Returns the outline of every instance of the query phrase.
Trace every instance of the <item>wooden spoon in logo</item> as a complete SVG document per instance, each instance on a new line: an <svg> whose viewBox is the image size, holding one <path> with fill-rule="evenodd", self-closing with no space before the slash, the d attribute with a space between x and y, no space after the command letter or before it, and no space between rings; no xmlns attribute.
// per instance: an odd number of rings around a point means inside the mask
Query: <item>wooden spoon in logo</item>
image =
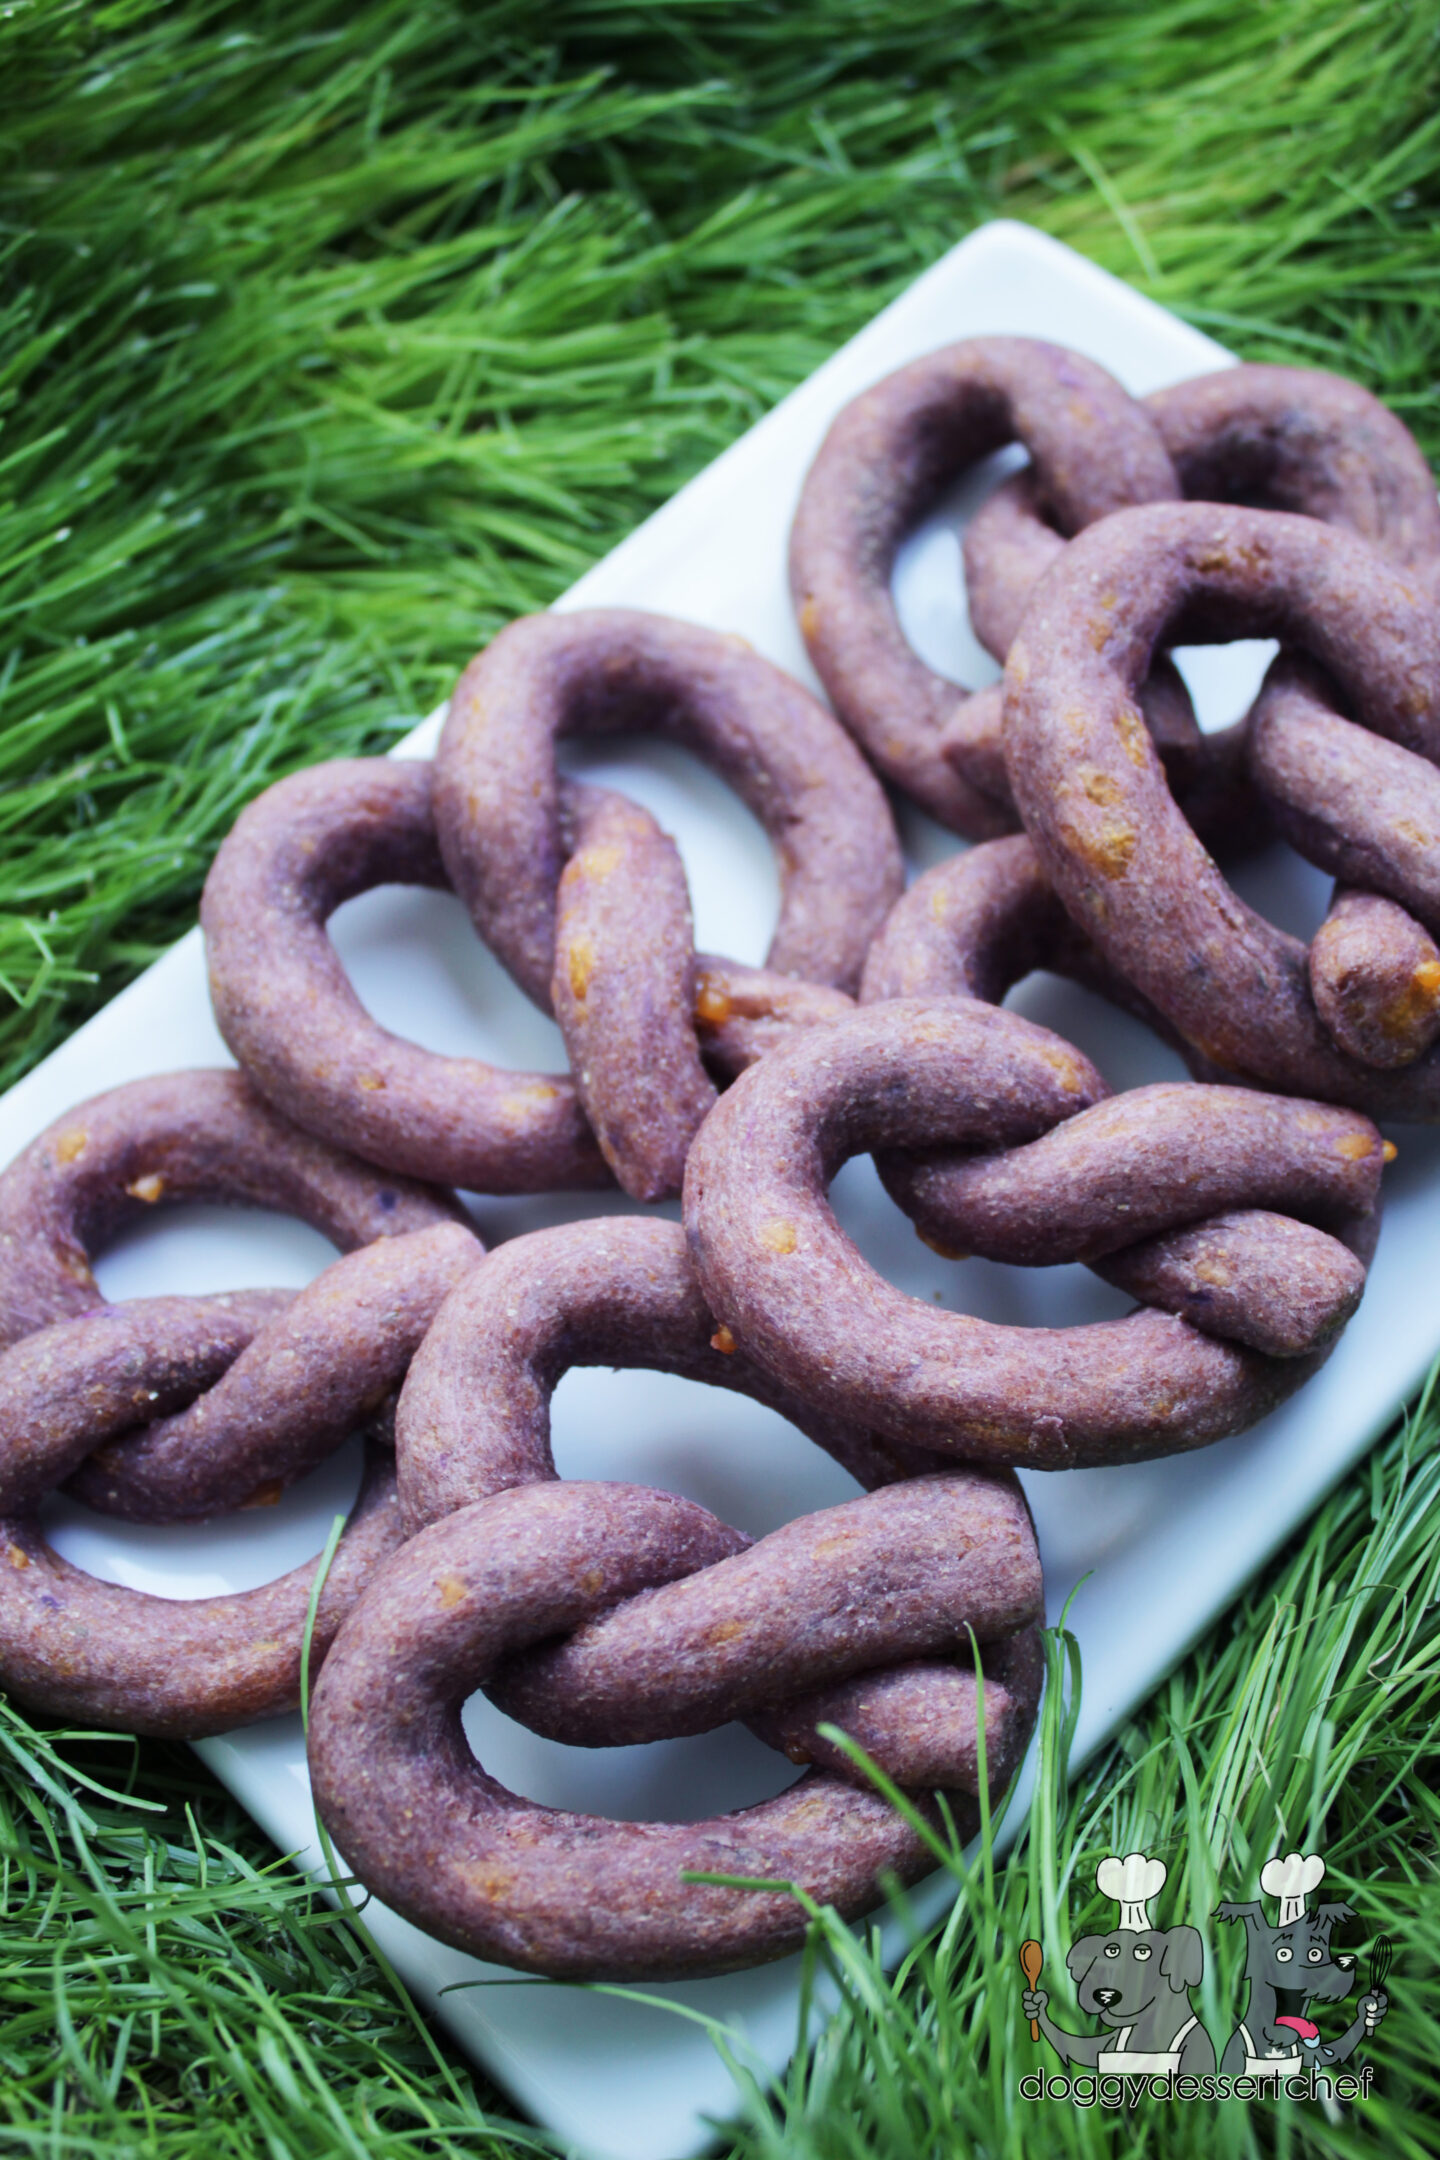
<svg viewBox="0 0 1440 2160"><path fill-rule="evenodd" d="M1038 1941L1030 1939L1020 1945L1019 1960L1028 1988L1032 1993L1037 1986L1043 1964L1043 1948ZM1038 2043L1040 2039L1040 2028L1036 2019L1030 2019L1030 2034L1032 2041Z"/></svg>

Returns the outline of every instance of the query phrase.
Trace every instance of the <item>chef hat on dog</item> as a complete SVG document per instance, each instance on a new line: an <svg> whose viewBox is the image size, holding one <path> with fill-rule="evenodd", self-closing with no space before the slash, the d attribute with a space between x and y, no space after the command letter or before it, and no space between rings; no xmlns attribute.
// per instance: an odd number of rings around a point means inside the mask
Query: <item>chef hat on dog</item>
<svg viewBox="0 0 1440 2160"><path fill-rule="evenodd" d="M1282 1857L1274 1857L1263 1867L1260 1878L1262 1890L1280 1900L1280 1910L1277 1925L1281 1928L1289 1926L1304 1914L1306 1895L1318 1886L1325 1873L1324 1859L1317 1854L1305 1856L1292 1852Z"/></svg>
<svg viewBox="0 0 1440 2160"><path fill-rule="evenodd" d="M1096 1882L1102 1894L1117 1901L1121 1907L1118 1929L1145 1933L1151 1924L1147 1909L1148 1901L1159 1893L1167 1878L1167 1870L1163 1861L1148 1858L1140 1853L1132 1853L1122 1858L1111 1856L1101 1861L1097 1869Z"/></svg>

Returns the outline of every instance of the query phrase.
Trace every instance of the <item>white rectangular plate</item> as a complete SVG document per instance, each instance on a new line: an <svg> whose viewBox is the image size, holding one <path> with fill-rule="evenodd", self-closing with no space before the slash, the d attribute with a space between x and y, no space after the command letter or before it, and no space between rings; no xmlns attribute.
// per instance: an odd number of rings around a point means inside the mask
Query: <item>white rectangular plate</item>
<svg viewBox="0 0 1440 2160"><path fill-rule="evenodd" d="M1083 1576L1072 1618L1084 1655L1080 1752L1096 1748L1392 1416L1440 1349L1440 1225L1431 1202L1438 1135L1408 1131L1388 1186L1387 1221L1365 1303L1330 1363L1306 1392L1256 1430L1207 1452L1137 1467L1029 1476L1054 1615ZM830 420L847 400L882 374L943 343L982 332L1040 335L1090 353L1138 393L1230 362L1221 348L1055 242L1018 224L994 223L962 243L579 583L560 605L637 605L739 632L775 661L813 682L789 607L785 571L787 530L802 478ZM374 1905L367 1920L411 1987L524 2107L594 2160L675 2160L705 2143L704 2117L732 2104L729 2076L700 2028L663 2008L508 1978L438 1945ZM567 1375L556 1395L556 1455L563 1475L646 1480L686 1493L753 1535L854 1491L844 1474L768 1411L666 1376L588 1371ZM433 1047L533 1068L563 1065L559 1038L478 947L453 899L391 888L349 904L333 927L361 994L384 1023ZM741 1730L600 1754L540 1742L477 1702L470 1726L486 1768L539 1801L636 1816L709 1813L777 1791L794 1773ZM356 1484L354 1459L319 1470L274 1510L200 1527L159 1530L116 1525L57 1502L51 1532L68 1557L110 1578L176 1597L250 1587L313 1553ZM230 1060L211 1021L198 931L187 938L0 1101L0 1161L77 1100L141 1074ZM761 960L778 892L767 845L746 811L688 757L662 748L607 744L601 754L578 745L566 761L643 798L679 840L691 879L699 946ZM836 1180L836 1210L871 1259L914 1293L998 1319L1053 1325L1115 1313L1124 1303L1082 1268L1027 1273L972 1262L959 1271L927 1252L882 1194L867 1163L854 1163ZM98 1269L111 1297L307 1280L331 1255L319 1236L292 1224L222 1210L162 1211ZM973 483L904 550L896 587L911 636L931 660L973 684L995 676L964 623L956 523L984 491ZM319 1868L298 1718L202 1744L201 1753L283 1848ZM1051 978L1033 978L1017 1002L1089 1051L1115 1086L1182 1074L1177 1061L1133 1023ZM794 1963L656 1992L725 2020L764 2062L782 2064L795 2037L796 1969ZM1245 893L1292 928L1309 929L1323 910L1326 882L1288 858L1254 872ZM1242 710L1260 655L1233 647L1186 664L1209 726ZM621 1202L477 1201L487 1242ZM905 835L917 866L957 844L915 817ZM400 754L429 754L439 716L408 737Z"/></svg>

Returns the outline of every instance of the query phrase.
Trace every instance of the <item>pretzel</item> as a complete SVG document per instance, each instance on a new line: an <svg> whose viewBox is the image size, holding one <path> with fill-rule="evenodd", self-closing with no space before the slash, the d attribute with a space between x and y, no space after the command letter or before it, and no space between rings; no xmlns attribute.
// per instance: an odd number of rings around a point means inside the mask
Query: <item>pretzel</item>
<svg viewBox="0 0 1440 2160"><path fill-rule="evenodd" d="M750 1542L689 1501L637 1486L556 1482L548 1444L548 1395L568 1362L636 1362L705 1377L790 1410L792 1399L722 1344L698 1295L678 1226L611 1218L515 1240L448 1301L407 1383L396 1431L410 1540L350 1618L315 1696L308 1743L320 1814L367 1885L427 1931L484 1957L565 1978L660 1978L723 1971L783 1954L804 1938L804 1912L793 1898L684 1884L686 1869L793 1881L850 1915L875 1903L884 1871L909 1880L932 1865L924 1843L817 1726L837 1719L907 1790L956 1792L963 1830L977 1822L979 1712L983 1706L986 1782L998 1792L1015 1771L1033 1723L1039 1685L1040 1570L1027 1510L1015 1482L978 1473L912 1476ZM500 1789L467 1754L458 1711L477 1683L534 1730L581 1745L614 1745L712 1729L739 1716L810 1771L798 1786L758 1806L696 1824L614 1823L529 1805ZM873 1482L896 1469L855 1433L835 1447ZM982 1651L983 1683L966 1660L971 1630Z"/></svg>
<svg viewBox="0 0 1440 2160"><path fill-rule="evenodd" d="M1016 799L1044 870L1073 919L1105 956L1216 1070L1270 1088L1348 1104L1374 1116L1430 1121L1440 1114L1440 1053L1433 1048L1403 1070L1378 1071L1345 1054L1328 1035L1310 991L1305 945L1275 929L1240 902L1174 804L1131 698L1157 644L1168 638L1276 634L1305 651L1334 677L1362 726L1433 762L1440 749L1440 616L1423 602L1423 587L1363 542L1336 527L1293 514L1178 503L1122 512L1075 538L1038 591L1006 666L1006 759Z"/></svg>
<svg viewBox="0 0 1440 2160"><path fill-rule="evenodd" d="M854 1009L855 1000L844 992L818 984L796 981L764 969L751 968L711 955L698 955L695 985L695 1028L705 1066L728 1082L798 1028L829 1025Z"/></svg>
<svg viewBox="0 0 1440 2160"><path fill-rule="evenodd" d="M216 1069L132 1082L76 1107L39 1136L0 1177L0 1300L13 1394L0 1387L0 1507L30 1506L61 1476L90 1507L138 1519L163 1521L224 1511L260 1492L271 1497L383 1411L439 1303L482 1252L452 1195L390 1179L299 1132L265 1106L239 1075ZM300 1292L247 1292L229 1300L192 1300L201 1315L226 1310L263 1317L263 1326L239 1340L190 1406L158 1410L141 1388L117 1437L87 1464L88 1445L57 1468L45 1452L39 1486L22 1475L28 1375L48 1373L49 1334L38 1337L39 1366L19 1354L36 1331L78 1314L114 1315L91 1272L91 1259L124 1225L163 1199L247 1202L296 1214L351 1251ZM45 1443L83 1405L65 1405L62 1359L57 1397L41 1386L34 1412Z"/></svg>
<svg viewBox="0 0 1440 2160"><path fill-rule="evenodd" d="M636 806L578 789L568 799L554 768L556 739L636 728L661 734L695 751L734 787L769 832L781 866L782 908L767 964L772 972L843 990L854 988L869 941L904 882L898 844L882 790L842 732L809 694L737 639L632 610L534 616L510 625L467 669L452 699L436 767L435 813L444 860L482 935L533 1001L556 1016L603 1153L628 1192L650 1200L678 1190L687 1143L715 1097L696 1044L691 920L682 866L674 846Z"/></svg>
<svg viewBox="0 0 1440 2160"><path fill-rule="evenodd" d="M268 1320L220 1378L174 1415L147 1410L134 1431L67 1466L69 1492L100 1512L153 1522L196 1518L276 1499L283 1488L384 1414L442 1301L482 1257L480 1242L460 1224L446 1223L407 1236L379 1241L334 1262ZM39 1496L14 1484L10 1467L14 1420L32 1414L33 1370L23 1357L32 1342L45 1351L47 1330L14 1346L20 1392L12 1409L5 1359L0 1357L0 1508Z"/></svg>
<svg viewBox="0 0 1440 2160"><path fill-rule="evenodd" d="M1343 528L1376 546L1398 565L1414 569L1440 569L1440 499L1425 457L1405 424L1359 383L1319 370L1249 363L1206 374L1153 393L1142 401L1166 445L1187 498L1232 501L1303 514Z"/></svg>
<svg viewBox="0 0 1440 2160"><path fill-rule="evenodd" d="M1184 496L1206 500L1255 502L1320 518L1370 539L1399 563L1440 576L1440 500L1422 454L1402 422L1359 385L1320 371L1250 364L1218 371L1153 394L1142 403L1172 461ZM1136 697L1165 763L1173 791L1197 831L1234 851L1268 836L1243 772L1246 731L1242 725L1200 738L1188 700L1170 662L1160 657ZM1027 471L1006 482L982 505L964 535L965 581L971 624L988 649L1003 662L1033 591L1066 544L1044 515L1035 476ZM981 692L958 708L943 737L942 749L960 773L1008 807L1011 799L1003 771L997 694Z"/></svg>
<svg viewBox="0 0 1440 2160"><path fill-rule="evenodd" d="M62 1481L92 1506L143 1520L167 1520L272 1500L283 1485L381 1415L441 1300L481 1256L453 1195L380 1175L288 1125L232 1072L198 1071L133 1082L76 1107L32 1143L0 1178L0 1304L8 1346L0 1357L0 1681L29 1707L143 1733L196 1737L295 1707L313 1562L254 1592L189 1602L153 1597L96 1579L61 1559L47 1544L32 1511ZM245 1202L295 1213L350 1251L299 1294L272 1291L106 1304L91 1272L91 1258L128 1220L164 1198ZM315 1640L320 1656L373 1563L400 1541L393 1475L374 1452L320 1603Z"/></svg>
<svg viewBox="0 0 1440 2160"><path fill-rule="evenodd" d="M1184 497L1215 502L1243 502L1315 517L1368 539L1400 565L1440 574L1440 498L1423 454L1403 422L1357 383L1319 370L1248 363L1202 375L1152 394L1141 402L1169 455ZM1046 519L1035 478L1027 471L1002 484L969 522L963 544L970 621L987 649L1003 661L1034 589L1064 549L1065 540Z"/></svg>
<svg viewBox="0 0 1440 2160"><path fill-rule="evenodd" d="M238 1072L202 1069L132 1081L80 1104L55 1121L0 1174L0 1348L47 1324L95 1309L106 1302L91 1270L92 1259L128 1226L161 1201L217 1201L293 1214L345 1251L443 1223L469 1221L453 1194L408 1180L388 1177L304 1133L271 1110Z"/></svg>
<svg viewBox="0 0 1440 2160"><path fill-rule="evenodd" d="M221 1035L266 1098L305 1129L388 1169L496 1194L600 1188L611 1181L569 1076L503 1071L475 1058L442 1056L391 1034L364 1010L325 931L326 918L343 902L384 882L450 889L435 837L429 762L355 758L323 764L277 782L244 811L214 860L201 903L212 1003Z"/></svg>
<svg viewBox="0 0 1440 2160"><path fill-rule="evenodd" d="M1013 987L1038 968L1069 978L1146 1022L1166 1040L1179 1044L1163 1018L1111 968L1065 913L1026 835L1019 834L983 843L947 858L920 875L893 908L867 957L859 1002L965 996L999 1007Z"/></svg>
<svg viewBox="0 0 1440 2160"><path fill-rule="evenodd" d="M1025 835L981 844L924 872L892 911L867 960L860 1001L867 1004L895 998L969 996L999 1006L1014 985L1037 967L1070 978L1141 1020L1202 1071L1206 1068L1160 1014L1113 970L1064 913ZM922 1238L944 1254L975 1248L940 1162L918 1168L911 1157L883 1158L880 1172L893 1199L913 1217ZM1171 1240L1163 1282L1143 1288L1131 1255L1101 1265L1100 1272L1134 1294L1207 1328L1214 1286L1172 1272L1178 1249ZM1275 1324L1284 1314L1284 1297L1269 1305L1260 1331L1229 1313L1218 1331L1280 1355L1306 1347L1303 1329ZM1367 917L1380 902L1350 895L1336 906L1314 942L1313 955L1340 938L1358 903ZM1363 1237L1333 1221L1325 1224L1369 1265L1379 1216L1363 1219ZM1270 1261L1251 1241L1248 1253L1231 1252L1230 1273L1245 1284ZM1368 968L1378 941L1367 923L1359 961ZM1404 949L1407 920L1397 909L1391 941ZM1125 1099L1139 1106L1142 1097L1157 1101L1166 1091L1140 1090ZM1226 1112L1227 1145L1240 1137ZM1355 998L1355 984L1345 977L1340 990ZM1266 1246L1277 1234L1270 1216L1265 1233ZM1242 1125L1250 1113L1237 1105Z"/></svg>
<svg viewBox="0 0 1440 2160"><path fill-rule="evenodd" d="M740 1891L684 1881L694 1871L794 1885L849 1917L877 1903L886 1877L912 1881L934 1865L924 1839L877 1793L826 1767L759 1805L693 1823L624 1823L523 1803L470 1757L459 1719L464 1697L543 1644L542 1661L576 1669L575 1694L627 1652L638 1679L604 1692L630 1709L624 1731L700 1730L790 1696L775 1716L803 1753L814 1723L850 1713L900 1774L975 1783L975 1674L934 1659L967 1639L1002 1634L1001 1650L986 1659L985 1712L1008 1768L1032 1725L1039 1679L1036 1637L1015 1631L1038 1610L1039 1573L1020 1496L967 1476L915 1480L794 1523L751 1546L705 1511L673 1495L631 1485L555 1483L505 1491L435 1523L405 1545L355 1610L327 1659L312 1707L308 1754L316 1806L350 1865L390 1907L441 1940L495 1962L568 1980L693 1978L758 1964L800 1947L806 1912L788 1890ZM962 1835L974 1834L979 1809L963 1797L953 1811ZM876 1608L856 1610L856 1580L874 1588ZM920 1816L934 1822L935 1805L916 1795ZM514 1706L528 1708L523 1667Z"/></svg>
<svg viewBox="0 0 1440 2160"><path fill-rule="evenodd" d="M398 1475L406 1534L510 1485L555 1477L549 1441L549 1403L562 1372L573 1367L615 1364L663 1371L747 1395L777 1410L869 1488L943 1466L929 1450L902 1446L821 1410L741 1354L717 1328L696 1282L680 1226L657 1220L609 1215L509 1240L443 1305L408 1375L396 1416Z"/></svg>
<svg viewBox="0 0 1440 2160"><path fill-rule="evenodd" d="M1389 1067L1411 1064L1440 1034L1440 954L1429 931L1440 928L1440 879L1435 874L1433 850L1440 839L1440 774L1426 758L1367 732L1335 711L1333 690L1319 671L1285 655L1271 667L1251 714L1248 748L1251 773L1281 832L1299 852L1340 880L1329 916L1312 941L1308 958L1310 988L1325 1028L1340 1049L1368 1066Z"/></svg>
<svg viewBox="0 0 1440 2160"><path fill-rule="evenodd" d="M1382 1164L1381 1141L1366 1119L1321 1105L1263 1105L1261 1130L1227 1151L1225 1121L1251 1116L1247 1095L1190 1088L1138 1091L1163 1107L1130 1132L1131 1096L1107 1104L1105 1084L1079 1053L1045 1030L971 998L874 1004L830 1028L795 1037L739 1078L708 1119L687 1165L684 1219L704 1297L742 1352L834 1415L970 1460L1047 1469L1144 1459L1206 1444L1252 1424L1309 1377L1358 1298L1364 1264L1327 1232L1290 1221L1275 1231L1255 1212L1202 1219L1212 1198L1229 1210L1246 1191L1246 1158L1263 1159L1265 1139L1290 1151L1283 1171L1259 1184L1265 1202L1305 1165L1308 1211L1355 1226L1362 1247ZM1037 1262L1110 1253L1138 1232L1142 1243L1125 1265L1131 1289L1231 1331L1258 1333L1301 1355L1269 1356L1147 1309L1103 1325L1056 1331L1001 1328L909 1298L873 1273L834 1221L824 1189L842 1161L859 1150L1020 1149L964 1169L967 1231L982 1249ZM1233 1279L1237 1254L1265 1262L1251 1282ZM1003 1196L998 1211L975 1204L979 1191Z"/></svg>
<svg viewBox="0 0 1440 2160"><path fill-rule="evenodd" d="M1254 846L1268 832L1245 773L1245 723L1205 736L1200 729L1189 695L1174 664L1162 656L1136 694L1138 707L1164 764L1172 789L1195 828L1233 851ZM1019 825L1005 767L1003 727L1003 684L996 683L963 698L939 732L939 752L967 784L982 791L1004 814L1004 832Z"/></svg>
<svg viewBox="0 0 1440 2160"><path fill-rule="evenodd" d="M43 1492L74 1463L153 1408L165 1413L220 1377L264 1326L274 1299L244 1294L227 1299L157 1298L101 1309L30 1334L0 1357L0 1684L26 1708L142 1734L194 1738L294 1709L299 1701L301 1651L315 1561L249 1592L189 1601L154 1596L95 1578L61 1558L48 1544L32 1510ZM372 1448L361 1488L319 1601L311 1656L323 1657L343 1614L378 1561L401 1543L393 1472ZM427 1237L460 1235L451 1227Z"/></svg>
<svg viewBox="0 0 1440 2160"><path fill-rule="evenodd" d="M881 771L949 828L978 840L1014 829L1013 812L951 766L941 752L941 734L964 692L924 664L905 640L889 589L898 544L964 468L1017 438L1030 450L1046 508L1067 533L1125 504L1173 498L1179 484L1153 424L1115 380L1092 362L1053 345L1021 338L979 338L944 348L887 377L850 403L834 422L806 478L791 535L790 586L808 651L836 711Z"/></svg>
<svg viewBox="0 0 1440 2160"><path fill-rule="evenodd" d="M1343 1053L1371 1068L1404 1067L1423 1055L1440 1035L1440 949L1422 926L1392 901L1374 893L1337 887L1327 916L1311 940L1307 969L1315 1007L1330 1037Z"/></svg>

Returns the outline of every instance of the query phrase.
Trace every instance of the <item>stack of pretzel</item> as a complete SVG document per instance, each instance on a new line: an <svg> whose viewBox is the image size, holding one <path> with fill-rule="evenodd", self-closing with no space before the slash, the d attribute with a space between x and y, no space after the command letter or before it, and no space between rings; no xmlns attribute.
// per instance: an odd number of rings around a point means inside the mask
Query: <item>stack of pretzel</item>
<svg viewBox="0 0 1440 2160"><path fill-rule="evenodd" d="M27 1706L138 1732L198 1736L294 1708L310 1617L310 1766L320 1814L368 1887L440 1938L503 1964L570 1978L686 1976L750 1965L795 1947L805 1914L784 1883L853 1915L927 1867L930 1825L972 1830L1024 1754L1042 1685L1040 1557L1016 1471L1125 1463L1207 1445L1260 1419L1320 1366L1360 1299L1378 1230L1383 1118L1434 1121L1440 1089L1440 503L1405 427L1357 386L1314 372L1239 366L1136 402L1091 361L1032 340L953 345L898 372L840 413L807 478L791 538L794 602L831 710L738 639L638 612L558 613L512 623L461 676L436 759L334 762L285 779L244 812L216 859L201 907L215 1014L240 1068L134 1082L66 1113L0 1178L0 1680ZM861 1496L752 1541L672 1492L556 1478L548 1403L567 1368L645 1366L738 1391L778 1410L855 1476ZM567 1073L506 1072L397 1039L361 1008L325 931L334 908L382 882L445 887L566 1042ZM318 1599L315 1562L250 1593L178 1603L93 1579L46 1543L38 1509L58 1486L98 1511L151 1522L196 1520L270 1499L357 1432L367 1440L364 1484ZM805 1772L774 1800L702 1822L619 1822L531 1805L487 1776L465 1742L460 1709L476 1688L542 1735L589 1747L697 1733L739 1718ZM764 969L697 952L678 850L643 809L557 772L561 737L652 731L695 751L760 818L780 864L781 916ZM840 1164L861 1151L936 1249L1032 1267L1081 1260L1135 1300L1126 1318L1065 1331L1003 1328L911 1298L878 1277L838 1226L825 1194ZM107 1302L91 1270L103 1247L156 1203L217 1200L281 1210L318 1227L342 1253L307 1289ZM931 671L906 642L890 591L897 546L968 465L1017 440L1031 464L991 497L964 540L971 619L1005 676L973 696ZM1188 1060L1194 1080L1115 1094L1085 1055L1002 1004L1032 968L1064 972L1145 1019ZM1337 879L1332 907L1308 949L1242 904L1220 864L1277 832ZM610 1213L483 1250L455 1188L490 1194L615 1189L647 1203L683 1194L684 1221ZM1168 647L1259 635L1281 643L1255 707L1237 728L1203 735ZM883 778L969 842L908 891Z"/></svg>

